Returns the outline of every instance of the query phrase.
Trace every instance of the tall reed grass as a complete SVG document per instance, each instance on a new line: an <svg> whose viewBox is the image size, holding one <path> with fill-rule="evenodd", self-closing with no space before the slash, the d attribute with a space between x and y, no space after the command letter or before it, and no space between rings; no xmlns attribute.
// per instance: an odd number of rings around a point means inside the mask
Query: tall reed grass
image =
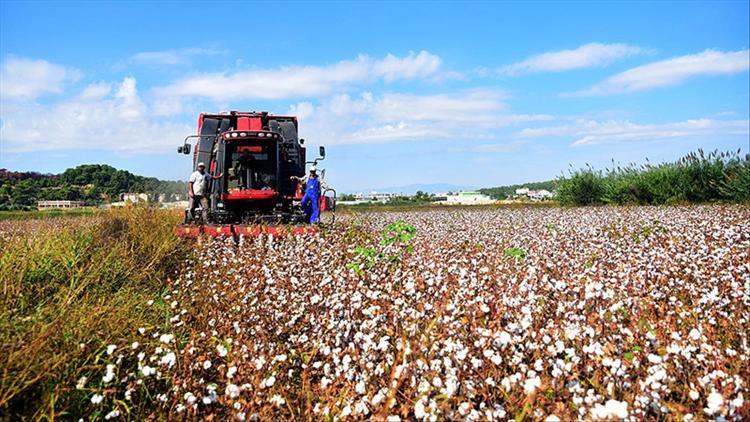
<svg viewBox="0 0 750 422"><path fill-rule="evenodd" d="M561 203L579 205L604 204L630 204L653 205L693 202L698 203L715 201L750 202L750 156L742 157L739 150L735 152L722 152L716 151L708 153L699 150L671 163L620 166L613 164L611 169L597 170L589 166L583 169L571 171L568 177L559 178L558 198Z"/></svg>
<svg viewBox="0 0 750 422"><path fill-rule="evenodd" d="M0 222L0 283L3 303L0 309L0 418L52 418L80 413L79 408L87 399L87 391L76 388L76 382L100 361L110 343L121 344L132 336L137 327L169 326L164 307L146 305L148 299L158 297L171 273L175 271L187 255L187 249L173 234L173 228L181 216L174 213L143 208L133 208L99 213L92 216L70 219Z"/></svg>

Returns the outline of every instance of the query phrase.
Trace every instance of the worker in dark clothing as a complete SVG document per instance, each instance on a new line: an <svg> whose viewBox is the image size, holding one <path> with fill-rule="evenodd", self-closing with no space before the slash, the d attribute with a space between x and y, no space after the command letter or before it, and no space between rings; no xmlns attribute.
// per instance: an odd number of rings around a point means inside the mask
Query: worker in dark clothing
<svg viewBox="0 0 750 422"><path fill-rule="evenodd" d="M317 170L315 166L311 166L309 174L306 178L299 179L293 176L292 178L300 180L305 186L305 192L300 204L306 213L309 224L317 224L319 221L319 209L321 193L321 183L317 175Z"/></svg>
<svg viewBox="0 0 750 422"><path fill-rule="evenodd" d="M239 184L241 189L252 189L254 184L253 181L253 167L255 162L254 158L247 149L244 149L241 156L237 160L234 165L234 174L239 178Z"/></svg>

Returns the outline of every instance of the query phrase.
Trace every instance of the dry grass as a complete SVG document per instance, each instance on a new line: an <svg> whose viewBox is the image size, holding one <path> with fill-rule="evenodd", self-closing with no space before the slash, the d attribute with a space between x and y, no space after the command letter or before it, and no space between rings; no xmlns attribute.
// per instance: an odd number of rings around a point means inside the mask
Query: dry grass
<svg viewBox="0 0 750 422"><path fill-rule="evenodd" d="M134 336L134 327L169 324L162 311L144 305L147 300L160 294L168 277L178 266L186 251L174 237L172 231L180 216L167 212L138 208L101 213L77 219L39 220L0 223L1 246L0 271L3 304L0 313L0 415L12 416L55 417L68 413L79 414L88 399L86 391L75 389L75 381L99 364L108 344L121 342Z"/></svg>

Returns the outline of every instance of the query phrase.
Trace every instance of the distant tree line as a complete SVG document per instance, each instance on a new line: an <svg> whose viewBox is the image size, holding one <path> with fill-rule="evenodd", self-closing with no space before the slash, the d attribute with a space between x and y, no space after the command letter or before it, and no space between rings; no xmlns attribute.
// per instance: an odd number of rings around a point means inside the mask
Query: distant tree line
<svg viewBox="0 0 750 422"><path fill-rule="evenodd" d="M156 178L136 175L124 170L118 170L110 165L80 165L66 170L61 174L57 175L32 172L15 172L0 168L0 210L19 210L36 208L38 200L70 200L83 201L89 205L118 201L122 193L130 192L145 193L155 199L162 193L169 198L179 194L184 194L186 190L185 183L177 181L163 181Z"/></svg>
<svg viewBox="0 0 750 422"><path fill-rule="evenodd" d="M516 189L524 188L528 188L532 190L543 190L554 191L557 187L557 180L549 180L551 181L533 182L528 183L487 188L480 189L479 192L492 198L501 200L511 198L515 193Z"/></svg>
<svg viewBox="0 0 750 422"><path fill-rule="evenodd" d="M569 175L558 179L558 200L564 204L582 205L605 204L630 204L653 205L694 202L725 201L750 202L750 155L741 156L740 151L732 152L723 152L715 151L707 154L701 150L691 153L674 162L654 165L650 163L638 166L632 164L624 167L613 164L611 169L597 170L590 166L583 169L571 171Z"/></svg>

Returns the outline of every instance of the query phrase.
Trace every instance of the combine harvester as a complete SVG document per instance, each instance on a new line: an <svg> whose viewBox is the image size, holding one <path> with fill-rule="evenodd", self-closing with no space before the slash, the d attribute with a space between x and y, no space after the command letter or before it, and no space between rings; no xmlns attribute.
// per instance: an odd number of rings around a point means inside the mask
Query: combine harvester
<svg viewBox="0 0 750 422"><path fill-rule="evenodd" d="M315 165L325 158L325 149L322 145L319 150L319 157L312 161L306 161L306 150L303 139L298 137L298 122L295 116L277 116L262 112L233 112L214 114L201 113L198 120L198 134L186 137L183 145L177 148L178 153L190 155L192 146L190 140L195 140L193 152L193 171L201 161L206 164L206 173L211 176L207 189L208 209L196 209L193 215L186 209L184 223L176 228L177 236L185 238L196 238L202 235L233 237L237 240L242 236L262 236L281 237L286 235L316 233L319 226L308 224L306 215L299 204L304 188L297 179L306 175L306 164ZM327 225L332 225L335 220L336 191L324 186L321 197L320 210L329 212ZM318 169L319 178L323 180L326 171ZM238 161L246 164L238 166Z"/></svg>

